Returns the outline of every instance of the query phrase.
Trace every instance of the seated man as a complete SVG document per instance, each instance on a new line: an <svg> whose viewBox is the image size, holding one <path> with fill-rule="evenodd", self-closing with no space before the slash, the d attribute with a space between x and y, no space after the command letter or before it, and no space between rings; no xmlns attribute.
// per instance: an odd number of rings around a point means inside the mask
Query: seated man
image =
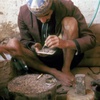
<svg viewBox="0 0 100 100"><path fill-rule="evenodd" d="M90 49L94 47L96 42L95 37L91 30L89 29L83 16L79 9L75 6L71 0L27 0L27 4L21 6L20 11L18 17L18 25L20 30L21 40L19 41L16 39L11 39L7 45L7 49L10 54L15 57L20 59L20 58L24 60L28 67L34 70L34 69L42 72L51 74L59 80L63 85L67 85L68 86L72 85L74 79L74 75L71 73L71 69L77 66L77 65L81 60L83 58L83 54L85 51ZM44 55L38 54L38 52L44 45L47 47L56 51L53 55Z"/></svg>

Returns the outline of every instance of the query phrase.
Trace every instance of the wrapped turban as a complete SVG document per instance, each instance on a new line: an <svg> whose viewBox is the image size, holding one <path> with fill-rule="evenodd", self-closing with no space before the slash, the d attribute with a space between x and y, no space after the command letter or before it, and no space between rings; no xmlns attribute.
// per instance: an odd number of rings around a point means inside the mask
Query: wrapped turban
<svg viewBox="0 0 100 100"><path fill-rule="evenodd" d="M27 5L29 9L34 15L38 16L43 14L51 8L53 1L54 0L27 0Z"/></svg>

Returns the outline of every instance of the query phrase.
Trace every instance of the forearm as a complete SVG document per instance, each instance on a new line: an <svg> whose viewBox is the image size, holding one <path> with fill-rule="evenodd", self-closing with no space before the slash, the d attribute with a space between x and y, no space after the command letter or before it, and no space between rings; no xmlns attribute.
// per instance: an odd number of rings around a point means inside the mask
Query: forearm
<svg viewBox="0 0 100 100"><path fill-rule="evenodd" d="M68 40L67 39L65 48L74 50L78 50L77 49L75 42L72 40Z"/></svg>
<svg viewBox="0 0 100 100"><path fill-rule="evenodd" d="M23 57L22 57L24 61L25 61L28 66L33 68L33 70L36 69L36 70L48 73L51 73L49 74L53 73L52 70L53 69L47 66L39 60L36 54L25 48L23 48Z"/></svg>

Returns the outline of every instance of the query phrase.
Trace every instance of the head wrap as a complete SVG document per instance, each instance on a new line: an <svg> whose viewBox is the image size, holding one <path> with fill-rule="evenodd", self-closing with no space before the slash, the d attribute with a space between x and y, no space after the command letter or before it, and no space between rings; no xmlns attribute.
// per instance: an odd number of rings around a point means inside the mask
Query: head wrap
<svg viewBox="0 0 100 100"><path fill-rule="evenodd" d="M43 14L51 8L53 0L27 0L27 5L30 11L37 16L42 15Z"/></svg>

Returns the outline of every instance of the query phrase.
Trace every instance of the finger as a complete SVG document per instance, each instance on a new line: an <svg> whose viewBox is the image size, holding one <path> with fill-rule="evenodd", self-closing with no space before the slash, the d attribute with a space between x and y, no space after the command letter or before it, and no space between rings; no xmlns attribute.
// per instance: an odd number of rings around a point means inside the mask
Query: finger
<svg viewBox="0 0 100 100"><path fill-rule="evenodd" d="M51 39L53 39L57 37L56 35L49 35L45 41L46 42L47 42Z"/></svg>
<svg viewBox="0 0 100 100"><path fill-rule="evenodd" d="M68 80L66 81L62 81L61 84L65 86L72 86L72 85Z"/></svg>
<svg viewBox="0 0 100 100"><path fill-rule="evenodd" d="M68 86L71 86L72 85L72 81L68 80L66 82Z"/></svg>
<svg viewBox="0 0 100 100"><path fill-rule="evenodd" d="M72 85L71 84L70 80L67 78L66 80L66 77L63 81L62 79L63 85L68 86Z"/></svg>
<svg viewBox="0 0 100 100"><path fill-rule="evenodd" d="M41 49L42 47L43 46L39 43L37 43L33 46L36 48Z"/></svg>
<svg viewBox="0 0 100 100"><path fill-rule="evenodd" d="M35 47L35 51L38 52L39 52L40 49L36 48Z"/></svg>
<svg viewBox="0 0 100 100"><path fill-rule="evenodd" d="M74 78L72 79L71 80L72 85L75 84L75 79Z"/></svg>
<svg viewBox="0 0 100 100"><path fill-rule="evenodd" d="M33 45L37 47L37 46L41 44L38 43L36 43Z"/></svg>
<svg viewBox="0 0 100 100"><path fill-rule="evenodd" d="M57 35L50 35L46 38L49 39L55 37Z"/></svg>
<svg viewBox="0 0 100 100"><path fill-rule="evenodd" d="M46 43L47 46L50 47L54 45L57 46L59 43L58 39L57 39L51 38L53 39L49 39Z"/></svg>
<svg viewBox="0 0 100 100"><path fill-rule="evenodd" d="M72 86L74 81L74 78L67 78L66 81L65 81L68 86Z"/></svg>

